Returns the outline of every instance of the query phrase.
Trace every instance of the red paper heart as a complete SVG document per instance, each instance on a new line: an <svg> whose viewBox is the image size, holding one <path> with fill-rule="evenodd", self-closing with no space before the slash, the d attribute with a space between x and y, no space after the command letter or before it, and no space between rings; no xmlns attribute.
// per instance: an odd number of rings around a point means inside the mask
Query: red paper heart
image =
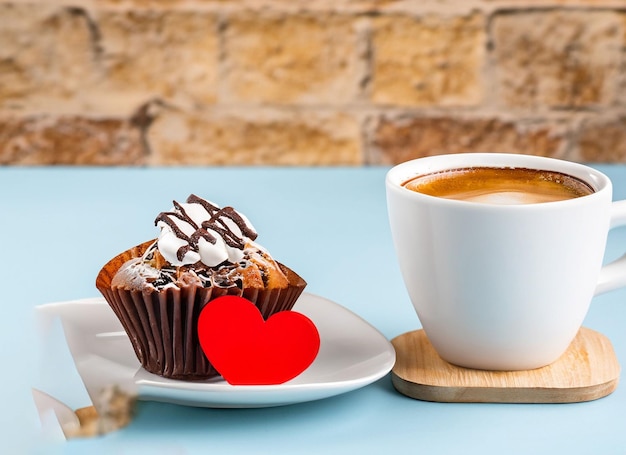
<svg viewBox="0 0 626 455"><path fill-rule="evenodd" d="M235 296L223 296L211 301L202 309L198 321L198 334L200 344L207 358L228 383L234 385L264 385L281 384L299 375L313 362L319 350L320 340L318 331L313 322L303 314L293 311L284 311L276 313L264 321L259 309L247 299Z"/></svg>

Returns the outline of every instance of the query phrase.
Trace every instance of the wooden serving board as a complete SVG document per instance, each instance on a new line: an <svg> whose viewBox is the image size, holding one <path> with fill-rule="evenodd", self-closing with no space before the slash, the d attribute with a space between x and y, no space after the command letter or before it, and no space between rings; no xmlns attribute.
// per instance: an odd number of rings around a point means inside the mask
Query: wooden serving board
<svg viewBox="0 0 626 455"><path fill-rule="evenodd" d="M609 395L618 385L620 367L611 344L607 337L583 326L566 352L553 364L533 370L519 371L488 371L471 369L455 366L441 359L435 351L423 330L410 331L391 340L396 352L396 362L392 370L392 383L400 393L419 400L441 402L545 403L564 403L590 401Z"/></svg>

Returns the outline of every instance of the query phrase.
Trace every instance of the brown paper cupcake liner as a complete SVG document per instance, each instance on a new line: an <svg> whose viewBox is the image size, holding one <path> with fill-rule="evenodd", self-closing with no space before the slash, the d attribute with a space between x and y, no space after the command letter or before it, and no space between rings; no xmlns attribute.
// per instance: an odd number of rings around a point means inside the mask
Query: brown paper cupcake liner
<svg viewBox="0 0 626 455"><path fill-rule="evenodd" d="M178 288L167 288L160 291L155 290L133 291L110 287L112 279L123 263L131 259L142 256L145 251L154 241L149 241L128 250L111 259L102 269L96 278L96 286L117 316L127 334L139 361L147 371L167 378L189 380L200 380L220 375L206 358L198 340L197 323L200 312L206 303L220 296L230 294L241 295L240 289L206 288L195 286L185 286ZM287 288L268 290L244 289L242 296L251 301L257 306L265 319L278 312L291 309L306 286L306 282L286 266L279 264L290 284Z"/></svg>

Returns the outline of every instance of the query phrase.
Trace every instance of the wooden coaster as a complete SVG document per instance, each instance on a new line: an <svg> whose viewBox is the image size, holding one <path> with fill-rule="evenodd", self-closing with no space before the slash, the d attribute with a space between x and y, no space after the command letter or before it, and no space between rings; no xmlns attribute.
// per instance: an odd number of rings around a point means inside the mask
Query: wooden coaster
<svg viewBox="0 0 626 455"><path fill-rule="evenodd" d="M488 371L471 369L455 366L441 359L435 351L423 330L410 331L391 340L396 352L396 362L392 370L392 383L400 393L419 400L441 402L545 403L564 403L590 401L609 395L618 385L620 367L610 342L604 335L583 327L566 352L553 364L535 370L517 371Z"/></svg>

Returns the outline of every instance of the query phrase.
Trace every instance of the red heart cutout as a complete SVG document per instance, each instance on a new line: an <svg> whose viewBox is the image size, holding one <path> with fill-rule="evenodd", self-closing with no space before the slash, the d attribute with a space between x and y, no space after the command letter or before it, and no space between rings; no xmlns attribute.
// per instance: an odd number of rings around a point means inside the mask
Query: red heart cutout
<svg viewBox="0 0 626 455"><path fill-rule="evenodd" d="M303 314L293 311L284 311L276 313L265 321L257 307L249 300L236 296L223 296L208 302L201 311L198 321L198 333L200 345L207 358L230 385L270 385L283 383L299 375L312 363L319 351L320 340L318 331L313 322Z"/></svg>

